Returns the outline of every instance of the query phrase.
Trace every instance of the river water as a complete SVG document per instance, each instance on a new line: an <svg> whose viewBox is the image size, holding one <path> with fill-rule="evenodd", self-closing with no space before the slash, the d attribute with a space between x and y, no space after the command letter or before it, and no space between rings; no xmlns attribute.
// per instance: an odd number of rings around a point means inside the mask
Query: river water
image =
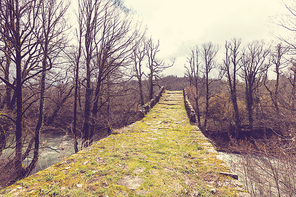
<svg viewBox="0 0 296 197"><path fill-rule="evenodd" d="M44 169L65 158L75 153L73 144L74 140L73 136L69 135L53 134L41 134L40 137L40 146L39 158L36 167L32 172L31 174L33 174ZM30 161L30 159L28 159L23 162L25 166L29 165Z"/></svg>
<svg viewBox="0 0 296 197"><path fill-rule="evenodd" d="M231 170L238 175L240 181L243 185L245 190L246 190L253 196L270 196L272 197L283 196L296 197L296 167L295 158L291 157L269 157L254 155L250 155L230 154L222 152L219 152L219 158L226 162L230 167Z"/></svg>

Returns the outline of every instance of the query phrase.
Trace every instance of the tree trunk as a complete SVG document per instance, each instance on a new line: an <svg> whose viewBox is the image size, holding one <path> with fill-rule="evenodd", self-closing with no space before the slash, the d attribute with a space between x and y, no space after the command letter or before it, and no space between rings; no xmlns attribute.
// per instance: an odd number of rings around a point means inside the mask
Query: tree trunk
<svg viewBox="0 0 296 197"><path fill-rule="evenodd" d="M43 124L44 118L44 111L45 85L46 77L47 61L47 57L46 59L47 53L47 43L46 43L44 54L44 58L42 64L42 69L40 87L40 94L39 109L39 113L38 120L35 131L34 142L34 154L33 159L28 167L27 166L26 176L28 176L34 168L35 168L38 161L39 155L40 134L40 131Z"/></svg>
<svg viewBox="0 0 296 197"><path fill-rule="evenodd" d="M108 74L107 79L107 114L108 130L108 135L111 135L112 130L111 121L111 115L110 100L110 77Z"/></svg>
<svg viewBox="0 0 296 197"><path fill-rule="evenodd" d="M276 83L275 91L274 95L275 94L274 99L274 103L276 110L278 118L279 116L279 112L278 99L279 87L279 83L280 73L279 68L277 65L276 72L277 76Z"/></svg>
<svg viewBox="0 0 296 197"><path fill-rule="evenodd" d="M3 127L2 125L0 128L0 156L1 158L4 148L5 150L6 144L6 133L4 128Z"/></svg>
<svg viewBox="0 0 296 197"><path fill-rule="evenodd" d="M93 107L92 114L92 124L90 132L91 139L90 137L91 143L93 140L93 138L96 127L97 116L98 114L99 101L101 89L101 78L100 73L99 75L96 87L95 96Z"/></svg>
<svg viewBox="0 0 296 197"><path fill-rule="evenodd" d="M232 81L230 73L229 69L231 69L228 66L227 71L228 83L230 90L231 97L231 101L233 106L234 111L235 123L235 137L238 138L241 131L241 125L240 121L239 112L237 101L236 90L236 72L233 73L233 79ZM236 66L234 66L234 71L236 70Z"/></svg>
<svg viewBox="0 0 296 197"><path fill-rule="evenodd" d="M240 40L233 39L232 44L226 42L225 46L226 52L226 58L224 62L224 64L228 81L228 85L230 90L231 97L231 101L233 106L234 111L235 131L235 137L238 138L241 131L241 125L240 121L239 112L237 101L236 87L237 77L237 68L240 61L240 58L238 57L239 53L238 49L239 49L241 42ZM232 64L232 71L231 69L231 62ZM229 55L229 51L230 49L230 53Z"/></svg>
<svg viewBox="0 0 296 197"><path fill-rule="evenodd" d="M83 136L82 147L88 147L89 145L89 137L90 123L91 105L91 101L92 91L90 85L90 62L88 62L87 65L87 76L86 80L87 82L86 86L85 103L84 121L83 130Z"/></svg>
<svg viewBox="0 0 296 197"><path fill-rule="evenodd" d="M207 131L207 122L208 118L209 104L209 97L210 99L209 90L209 80L208 76L209 72L207 70L206 75L206 80L205 78L206 82L206 85L205 83L206 87L206 104L205 115L204 126L204 130Z"/></svg>
<svg viewBox="0 0 296 197"><path fill-rule="evenodd" d="M76 63L75 78L75 87L74 100L74 104L73 125L74 141L74 150L76 154L78 151L77 133L77 107L78 97L79 75L79 62L81 51L80 47L79 50L78 59Z"/></svg>
<svg viewBox="0 0 296 197"><path fill-rule="evenodd" d="M231 93L231 98L234 110L235 122L235 135L237 139L239 136L240 131L241 133L241 126L240 122L239 111L237 102L236 91L233 90Z"/></svg>
<svg viewBox="0 0 296 197"><path fill-rule="evenodd" d="M145 103L143 91L142 82L141 78L139 78L138 81L140 96L140 101L142 107Z"/></svg>
<svg viewBox="0 0 296 197"><path fill-rule="evenodd" d="M291 98L291 110L293 114L295 114L295 110L296 94L296 69L294 69L291 77L290 82L292 86L291 95L292 93ZM296 64L294 65L292 66L296 66Z"/></svg>
<svg viewBox="0 0 296 197"><path fill-rule="evenodd" d="M248 113L249 127L250 132L254 131L253 130L253 96L252 91L250 85L247 85L246 88L246 95L247 109Z"/></svg>
<svg viewBox="0 0 296 197"><path fill-rule="evenodd" d="M16 59L16 88L15 92L16 96L17 107L16 111L17 115L16 120L16 129L15 133L16 139L16 149L14 164L14 168L17 173L17 177L15 178L23 177L25 168L22 165L22 150L23 146L22 139L22 130L23 114L22 91L22 68L21 59L22 61L21 48L20 27L20 18L18 9L19 5L18 6L18 1L16 1L16 28L15 33L16 41L15 45Z"/></svg>
<svg viewBox="0 0 296 197"><path fill-rule="evenodd" d="M86 88L85 99L84 118L83 132L82 145L82 149L83 147L87 147L90 145L89 142L89 135L90 125L91 105L91 98L92 94L91 85L91 67L90 69L91 63L91 41L92 43L91 36L91 32L89 28L91 27L87 26L86 39L85 37L86 53Z"/></svg>
<svg viewBox="0 0 296 197"><path fill-rule="evenodd" d="M151 72L149 78L149 100L153 99L153 72Z"/></svg>
<svg viewBox="0 0 296 197"><path fill-rule="evenodd" d="M198 127L201 128L200 112L199 107L199 101L198 94L195 98L196 107L196 111L198 120Z"/></svg>

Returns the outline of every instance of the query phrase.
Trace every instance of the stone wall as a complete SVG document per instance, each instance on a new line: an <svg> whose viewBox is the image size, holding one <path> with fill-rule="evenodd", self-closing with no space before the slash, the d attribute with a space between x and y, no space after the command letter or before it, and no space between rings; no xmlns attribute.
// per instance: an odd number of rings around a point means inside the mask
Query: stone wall
<svg viewBox="0 0 296 197"><path fill-rule="evenodd" d="M139 117L142 119L150 110L151 109L159 102L160 97L161 97L164 90L164 86L163 85L160 89L160 90L156 96L144 105L143 105L139 111Z"/></svg>
<svg viewBox="0 0 296 197"><path fill-rule="evenodd" d="M190 103L190 102L185 89L183 89L183 91L184 103L187 114L190 120L190 122L195 124L196 122L196 114L194 109Z"/></svg>

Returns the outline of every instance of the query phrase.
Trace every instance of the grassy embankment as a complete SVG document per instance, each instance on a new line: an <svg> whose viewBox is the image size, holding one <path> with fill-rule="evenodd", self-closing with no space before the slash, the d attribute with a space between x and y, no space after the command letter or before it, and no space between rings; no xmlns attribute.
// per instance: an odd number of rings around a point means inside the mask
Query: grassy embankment
<svg viewBox="0 0 296 197"><path fill-rule="evenodd" d="M36 174L19 181L13 185L0 191L0 196L113 196L236 196L242 190L236 180L219 173L230 171L224 162L216 158L216 153L211 145L195 125L190 125L184 108L182 92L172 92L166 91L158 104L148 113L144 119L120 130L115 130L112 135L97 142L92 146Z"/></svg>

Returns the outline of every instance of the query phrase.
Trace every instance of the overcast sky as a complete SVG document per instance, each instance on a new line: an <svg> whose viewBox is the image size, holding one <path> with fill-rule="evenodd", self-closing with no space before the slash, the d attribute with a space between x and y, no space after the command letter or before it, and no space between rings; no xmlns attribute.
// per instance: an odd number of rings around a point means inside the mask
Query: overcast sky
<svg viewBox="0 0 296 197"><path fill-rule="evenodd" d="M243 44L253 40L269 40L274 39L278 28L274 23L272 18L279 17L282 13L287 13L282 0L125 0L125 4L130 7L139 15L143 22L148 28L148 36L152 36L155 41L160 40L160 52L159 57L168 62L171 58L175 57L176 61L175 66L165 71L165 74L183 76L184 74L184 65L191 48L196 45L200 45L210 41L220 45L220 52L223 53L223 46L226 40L233 38L242 38Z"/></svg>

